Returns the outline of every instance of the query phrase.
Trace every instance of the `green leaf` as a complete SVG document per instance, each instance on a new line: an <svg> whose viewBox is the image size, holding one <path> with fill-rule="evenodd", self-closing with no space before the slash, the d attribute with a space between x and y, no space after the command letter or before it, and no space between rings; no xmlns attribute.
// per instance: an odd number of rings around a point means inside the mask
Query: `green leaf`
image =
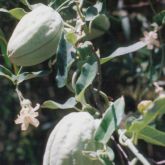
<svg viewBox="0 0 165 165"><path fill-rule="evenodd" d="M72 47L72 45L71 45L65 41L64 37L63 35L60 41L59 46L57 50L57 63L56 61L57 72L56 79L58 87L61 88L65 86L67 82L68 77L68 73L70 69L70 68L75 60L73 56Z"/></svg>
<svg viewBox="0 0 165 165"><path fill-rule="evenodd" d="M160 97L155 100L154 101L152 105L148 107L147 111L146 109L147 113L145 113L142 119L133 121L129 128L128 127L128 131L137 133L141 131L143 129L150 123L154 121L158 116L165 114L165 97Z"/></svg>
<svg viewBox="0 0 165 165"><path fill-rule="evenodd" d="M95 9L96 7L99 14L102 10L103 8L103 2L97 1L95 5L94 4Z"/></svg>
<svg viewBox="0 0 165 165"><path fill-rule="evenodd" d="M3 58L5 62L6 66L9 66L7 67L11 68L11 64L8 57L7 52L7 42L3 33L1 29L0 30L0 46Z"/></svg>
<svg viewBox="0 0 165 165"><path fill-rule="evenodd" d="M96 15L92 21L90 21L89 25L89 29L87 33L87 36L86 36L88 40L91 40L101 36L107 31L109 30L110 26L110 22L108 17L104 14L98 14L97 17Z"/></svg>
<svg viewBox="0 0 165 165"><path fill-rule="evenodd" d="M75 45L75 44L77 41L77 37L75 33L76 32L71 32L73 31L69 32L65 35L66 39L70 44Z"/></svg>
<svg viewBox="0 0 165 165"><path fill-rule="evenodd" d="M64 104L60 104L54 101L50 100L46 101L42 104L42 108L55 109L67 109L74 108L77 103L74 97L72 97L68 99Z"/></svg>
<svg viewBox="0 0 165 165"><path fill-rule="evenodd" d="M87 41L86 42L80 45L77 50L78 59L77 60L77 68L78 68L76 72L77 72L76 81L74 86L73 87L75 91L76 95L76 99L81 102L85 104L87 104L86 103L85 99L84 94L86 90L93 82L97 74L98 70L98 63L97 58L98 58L93 49L93 46L91 42Z"/></svg>
<svg viewBox="0 0 165 165"><path fill-rule="evenodd" d="M98 13L98 11L96 7L90 6L92 7L88 7L85 13L85 19L86 21L90 21L94 19Z"/></svg>
<svg viewBox="0 0 165 165"><path fill-rule="evenodd" d="M12 80L12 76L13 76L12 72L8 69L1 65L0 66L0 76L2 76L10 80L11 82Z"/></svg>
<svg viewBox="0 0 165 165"><path fill-rule="evenodd" d="M118 127L122 119L124 112L125 105L124 98L122 97L118 99L113 103L112 103L106 111L98 128L96 131L95 136L95 140L105 144L109 141L110 138L113 133Z"/></svg>
<svg viewBox="0 0 165 165"><path fill-rule="evenodd" d="M141 139L142 139L147 142L152 144L161 146L165 147L165 132L160 131L150 126L147 126L141 130L140 131L138 134L138 138Z"/></svg>
<svg viewBox="0 0 165 165"><path fill-rule="evenodd" d="M145 45L146 47L146 43L142 42L144 41L140 41L127 47L121 47L115 50L110 56L103 58L100 59L101 64L103 64L111 60L116 57L128 54L129 53L135 52L136 51L144 47Z"/></svg>
<svg viewBox="0 0 165 165"><path fill-rule="evenodd" d="M165 17L165 10L164 10L159 13L155 15L153 19L154 19L154 23L155 22L159 25L165 24L164 23L164 21L163 21Z"/></svg>
<svg viewBox="0 0 165 165"><path fill-rule="evenodd" d="M106 146L106 150L105 151L99 150L97 152L99 159L103 164L104 165L113 165L113 162L112 162L114 158L114 153L112 149L110 147Z"/></svg>
<svg viewBox="0 0 165 165"><path fill-rule="evenodd" d="M8 13L14 17L19 20L26 14L28 13L26 12L25 11L25 10L21 8L16 8L9 10L1 8L0 7L0 12L3 12Z"/></svg>
<svg viewBox="0 0 165 165"><path fill-rule="evenodd" d="M36 72L26 72L22 73L17 76L13 75L12 77L13 83L14 81L17 85L27 80L35 78L47 76L50 72L51 71L40 71Z"/></svg>
<svg viewBox="0 0 165 165"><path fill-rule="evenodd" d="M9 13L14 17L19 20L25 15L28 13L26 12L25 11L25 10L21 8L15 8L11 10L9 10Z"/></svg>
<svg viewBox="0 0 165 165"><path fill-rule="evenodd" d="M91 85L95 78L98 70L97 61L91 56L90 58L89 56L87 63L83 64L83 67L82 65L80 76L79 75L77 82L76 80L76 84L75 88L76 94L77 95L76 98L78 101L83 101L84 99L84 93L87 88Z"/></svg>

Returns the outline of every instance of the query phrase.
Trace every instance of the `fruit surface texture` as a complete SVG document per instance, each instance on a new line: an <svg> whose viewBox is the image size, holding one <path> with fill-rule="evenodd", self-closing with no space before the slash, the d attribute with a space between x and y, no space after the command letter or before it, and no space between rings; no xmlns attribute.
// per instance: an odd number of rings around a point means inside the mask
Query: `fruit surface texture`
<svg viewBox="0 0 165 165"><path fill-rule="evenodd" d="M63 29L63 21L60 15L60 14L50 7L43 5L41 5L24 16L22 18L16 27L8 43L8 47L7 49L9 57L12 63L13 63L20 66L30 66L38 64L46 60L55 54Z"/></svg>
<svg viewBox="0 0 165 165"><path fill-rule="evenodd" d="M48 140L44 156L43 165L101 165L101 162L98 160L92 160L82 154L82 151L96 151L97 149L96 143L94 141L94 133L98 125L98 121L93 118L88 112L73 112L63 118L55 127L51 133Z"/></svg>

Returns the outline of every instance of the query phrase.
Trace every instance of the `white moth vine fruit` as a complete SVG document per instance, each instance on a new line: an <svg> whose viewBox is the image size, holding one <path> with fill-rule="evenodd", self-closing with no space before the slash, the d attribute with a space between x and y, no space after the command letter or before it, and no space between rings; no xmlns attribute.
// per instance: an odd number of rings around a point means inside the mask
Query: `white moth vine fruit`
<svg viewBox="0 0 165 165"><path fill-rule="evenodd" d="M7 50L10 60L15 64L21 66L30 66L38 64L46 60L52 56L56 51L63 29L63 21L59 13L54 10L50 7L43 5L41 5L30 12L24 16L22 18L20 21L17 25L9 41Z"/></svg>
<svg viewBox="0 0 165 165"><path fill-rule="evenodd" d="M43 165L102 165L102 163L98 160L92 160L82 154L82 151L86 150L87 151L96 151L98 148L94 140L94 135L95 131L98 126L99 122L100 123L98 119L96 120L87 112L73 112L63 118L55 127L51 133L48 140L44 156Z"/></svg>

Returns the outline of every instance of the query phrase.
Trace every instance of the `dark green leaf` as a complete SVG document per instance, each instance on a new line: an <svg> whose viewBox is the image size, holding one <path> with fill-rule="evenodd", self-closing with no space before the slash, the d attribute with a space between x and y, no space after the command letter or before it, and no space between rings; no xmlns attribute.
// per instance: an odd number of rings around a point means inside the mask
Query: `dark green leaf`
<svg viewBox="0 0 165 165"><path fill-rule="evenodd" d="M165 22L163 21L165 17L165 10L162 11L154 16L154 22L155 22L159 25L161 25Z"/></svg>
<svg viewBox="0 0 165 165"><path fill-rule="evenodd" d="M79 101L84 99L84 93L87 88L91 85L95 78L98 70L97 62L92 56L88 59L87 63L85 63L82 67L80 75L77 81L76 82L75 91L76 89L76 93L77 97L76 95L77 100L79 100Z"/></svg>
<svg viewBox="0 0 165 165"><path fill-rule="evenodd" d="M13 75L11 71L4 67L5 66L0 65L0 76L2 76L10 80L11 81L12 81L12 77Z"/></svg>
<svg viewBox="0 0 165 165"><path fill-rule="evenodd" d="M76 83L76 94L78 95L90 85L93 81L96 75L97 69L97 64L96 60L95 62L92 61L92 57L90 60L91 60L91 63L85 63L82 67L82 69L79 77Z"/></svg>
<svg viewBox="0 0 165 165"><path fill-rule="evenodd" d="M77 62L77 68L78 68L76 72L77 72L76 80L77 80L74 86L73 87L77 96L76 95L76 99L79 101L83 101L85 104L85 99L84 94L85 90L92 84L96 76L98 69L97 55L95 53L93 49L93 46L91 42L87 41L86 42L80 45L77 50L78 57Z"/></svg>
<svg viewBox="0 0 165 165"><path fill-rule="evenodd" d="M135 52L136 51L144 47L145 45L146 47L146 43L142 42L144 41L140 41L127 47L121 47L115 50L110 56L103 58L100 59L101 64L103 64L111 60L116 57L128 54L129 53Z"/></svg>
<svg viewBox="0 0 165 165"><path fill-rule="evenodd" d="M93 39L101 36L106 32L107 32L110 27L110 23L109 19L106 15L102 14L98 14L97 17L96 15L92 21L90 21L89 26L89 31L87 32L87 36L86 36L88 40L92 40Z"/></svg>
<svg viewBox="0 0 165 165"><path fill-rule="evenodd" d="M11 65L11 64L8 57L7 52L7 42L3 33L1 29L0 30L0 46L3 58L5 62L6 66L8 66L10 69Z"/></svg>
<svg viewBox="0 0 165 165"><path fill-rule="evenodd" d="M95 140L105 144L109 141L110 138L113 133L118 127L122 119L124 112L125 104L124 99L125 98L121 97L109 106L109 107L106 111L98 128L96 131L95 136Z"/></svg>
<svg viewBox="0 0 165 165"><path fill-rule="evenodd" d="M57 66L56 64L57 70L57 74L56 78L58 87L60 88L65 86L67 82L68 74L68 73L70 69L70 68L75 60L74 59L72 55L73 54L72 50L72 46L68 43L67 44L64 38L64 37L63 35L60 41L59 46L57 50Z"/></svg>
<svg viewBox="0 0 165 165"><path fill-rule="evenodd" d="M77 103L74 97L72 97L68 99L64 104L60 104L54 101L50 100L46 101L42 104L42 108L55 109L67 109L74 108Z"/></svg>
<svg viewBox="0 0 165 165"><path fill-rule="evenodd" d="M86 21L90 21L94 19L98 13L98 11L96 7L90 6L92 7L88 7L85 14L85 19Z"/></svg>

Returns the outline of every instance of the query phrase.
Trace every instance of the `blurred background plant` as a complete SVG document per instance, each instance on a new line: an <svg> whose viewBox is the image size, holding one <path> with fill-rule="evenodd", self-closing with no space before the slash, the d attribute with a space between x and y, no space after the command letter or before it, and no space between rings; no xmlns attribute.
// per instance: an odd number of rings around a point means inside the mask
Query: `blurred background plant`
<svg viewBox="0 0 165 165"><path fill-rule="evenodd" d="M110 100L114 100L123 94L126 102L126 115L134 114L138 114L137 106L140 101L146 99L154 100L156 96L155 89L153 82L158 81L161 86L165 86L165 65L164 28L162 22L161 15L164 16L165 1L163 0L108 0L103 0L105 5L105 11L111 23L109 30L103 35L92 40L94 47L100 49L101 57L105 57L112 53L117 48L123 46L127 46L137 41L143 37L143 32L153 30L156 25L152 23L155 22L162 27L161 28L158 33L160 42L161 43L160 47L152 50L149 50L145 47L134 53L130 53L126 56L117 58L107 63L102 65L102 80L101 89L108 95ZM38 129L31 128L26 132L21 132L18 126L13 123L20 108L13 84L6 80L1 78L0 89L0 164L4 164L11 165L15 164L36 165L41 164L46 142L50 131L62 116L70 112L65 110L55 111L47 110L45 109L41 111L39 119L41 124ZM70 95L70 93L66 87L60 89L57 87L57 83L54 76L57 71L56 68L48 77L44 77L27 81L20 85L20 88L26 98L29 98L33 103L40 102L50 99L63 103ZM145 156L147 154L155 165L157 161L164 159L165 150L163 147L151 145L141 140L138 146L143 152ZM6 13L1 12L0 15L0 34L8 41L18 20ZM26 1L12 0L0 0L0 8L11 9L19 7L29 11L28 7L22 3ZM71 3L69 8L65 8L61 11L62 17L70 23L75 21L75 11ZM1 51L0 64L12 69L12 67L4 55L5 53L4 47L5 41L0 40ZM164 116L157 122L157 127L161 130L165 131L164 124L165 120ZM33 69L47 69L47 64L45 63L31 68L26 68L26 71L33 71ZM29 0L30 4L42 3L47 4L51 2L47 0ZM52 1L52 6L58 6L66 0ZM95 4L95 0L87 0L85 4L87 6Z"/></svg>

